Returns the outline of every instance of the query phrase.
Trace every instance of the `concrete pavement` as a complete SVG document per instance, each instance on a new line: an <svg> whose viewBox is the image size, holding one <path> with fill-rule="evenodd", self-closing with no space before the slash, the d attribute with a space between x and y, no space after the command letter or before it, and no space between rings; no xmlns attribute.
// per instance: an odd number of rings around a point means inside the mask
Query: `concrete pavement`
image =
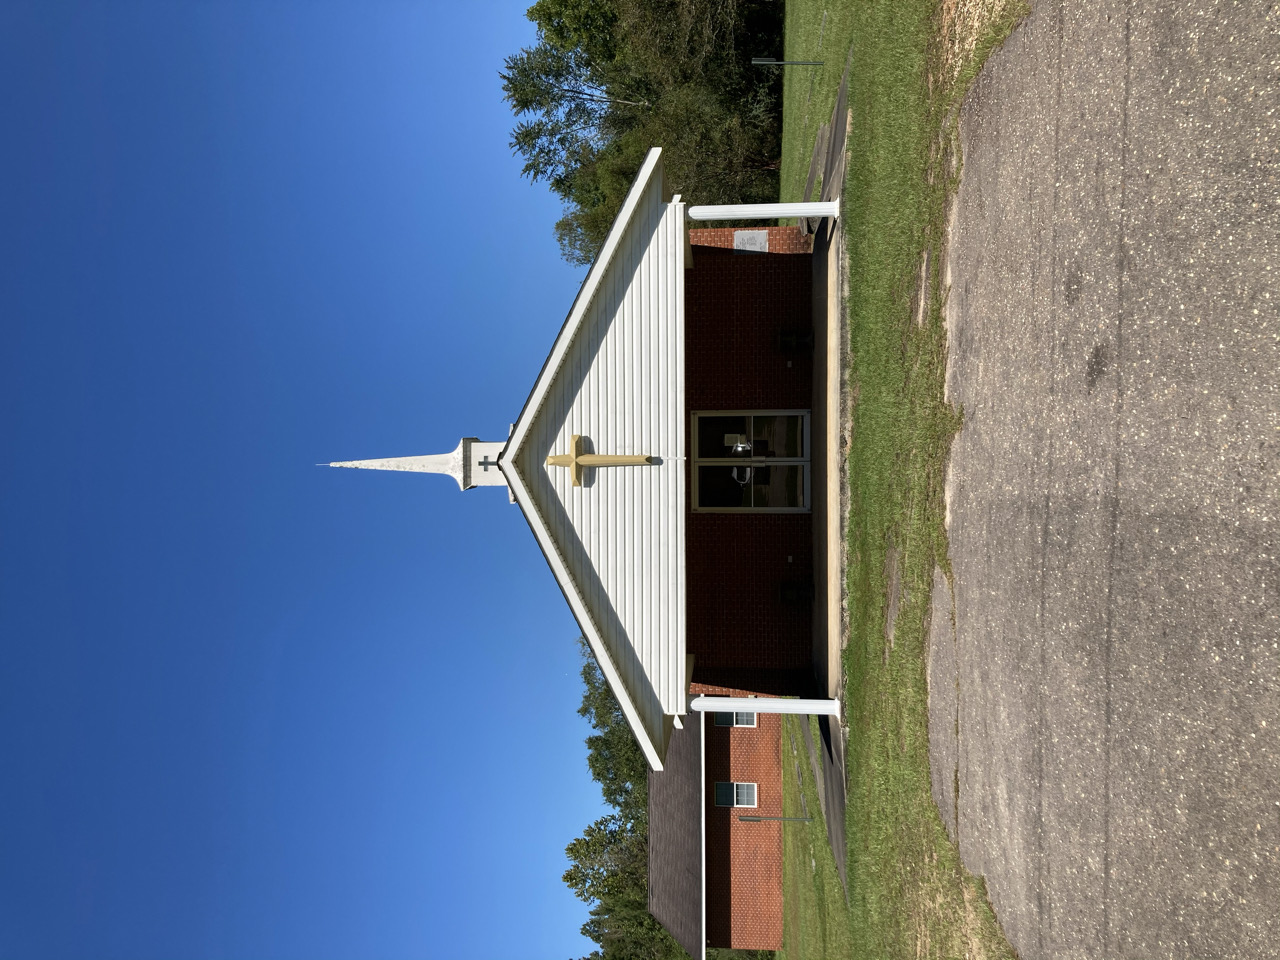
<svg viewBox="0 0 1280 960"><path fill-rule="evenodd" d="M1280 264L1280 6L1268 0L1220 3L1147 0L1070 3L1036 0L1033 13L989 63L962 109L964 164L948 254L949 394L966 416L952 453L947 492L954 589L936 577L930 653L930 730L935 798L970 870L985 876L996 913L1023 960L1053 957L1280 957Z"/></svg>

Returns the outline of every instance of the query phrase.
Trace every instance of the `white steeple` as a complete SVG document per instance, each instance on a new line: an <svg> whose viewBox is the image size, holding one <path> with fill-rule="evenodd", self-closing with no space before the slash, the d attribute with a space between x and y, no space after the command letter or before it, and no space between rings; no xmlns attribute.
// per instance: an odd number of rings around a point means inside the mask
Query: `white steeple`
<svg viewBox="0 0 1280 960"><path fill-rule="evenodd" d="M505 446L505 442L483 442L475 438L464 438L453 452L445 454L328 463L330 467L388 470L444 474L454 478L462 491L478 486L506 486L506 480L498 466L498 459Z"/></svg>

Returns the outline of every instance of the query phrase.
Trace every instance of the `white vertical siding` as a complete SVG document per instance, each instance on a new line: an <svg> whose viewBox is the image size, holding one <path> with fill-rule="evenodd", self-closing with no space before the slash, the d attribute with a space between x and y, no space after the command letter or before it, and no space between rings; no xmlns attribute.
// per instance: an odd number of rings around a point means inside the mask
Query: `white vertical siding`
<svg viewBox="0 0 1280 960"><path fill-rule="evenodd" d="M514 490L581 625L655 769L660 769L668 731L667 715L685 713L684 505L685 481L683 410L683 205L665 203L660 161L653 151L598 262L591 273L514 432L503 461ZM545 466L547 455L569 453L573 434L588 438L594 453L645 454L661 460L657 465L588 469L582 487L573 487L569 469Z"/></svg>

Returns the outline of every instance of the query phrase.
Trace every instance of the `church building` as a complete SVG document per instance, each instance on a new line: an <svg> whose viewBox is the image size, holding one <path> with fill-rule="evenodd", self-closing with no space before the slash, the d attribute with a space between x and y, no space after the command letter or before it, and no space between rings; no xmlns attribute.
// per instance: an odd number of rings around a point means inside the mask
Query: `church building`
<svg viewBox="0 0 1280 960"><path fill-rule="evenodd" d="M782 935L782 823L782 814L781 713L839 713L839 702L828 698L826 677L828 445L824 330L815 328L812 240L793 227L695 229L691 222L837 216L838 202L714 207L688 206L665 189L660 151L651 149L507 439L465 438L451 454L333 463L337 466L449 474L463 488L504 485L522 511L650 766L650 911L695 958L703 958L706 946L779 949Z"/></svg>

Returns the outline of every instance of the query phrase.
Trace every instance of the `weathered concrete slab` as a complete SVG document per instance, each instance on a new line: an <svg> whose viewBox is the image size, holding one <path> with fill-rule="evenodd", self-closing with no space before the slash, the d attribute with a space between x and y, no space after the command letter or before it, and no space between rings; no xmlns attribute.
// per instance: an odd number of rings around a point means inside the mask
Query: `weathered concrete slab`
<svg viewBox="0 0 1280 960"><path fill-rule="evenodd" d="M965 162L949 253L950 396L966 413L947 480L957 631L937 611L951 599L936 586L930 693L935 793L970 869L986 876L997 915L1022 957L1280 957L1280 204L1280 7L1273 3L1142 0L1069 4L1039 0L1031 17L992 60L965 105L962 122Z"/></svg>

